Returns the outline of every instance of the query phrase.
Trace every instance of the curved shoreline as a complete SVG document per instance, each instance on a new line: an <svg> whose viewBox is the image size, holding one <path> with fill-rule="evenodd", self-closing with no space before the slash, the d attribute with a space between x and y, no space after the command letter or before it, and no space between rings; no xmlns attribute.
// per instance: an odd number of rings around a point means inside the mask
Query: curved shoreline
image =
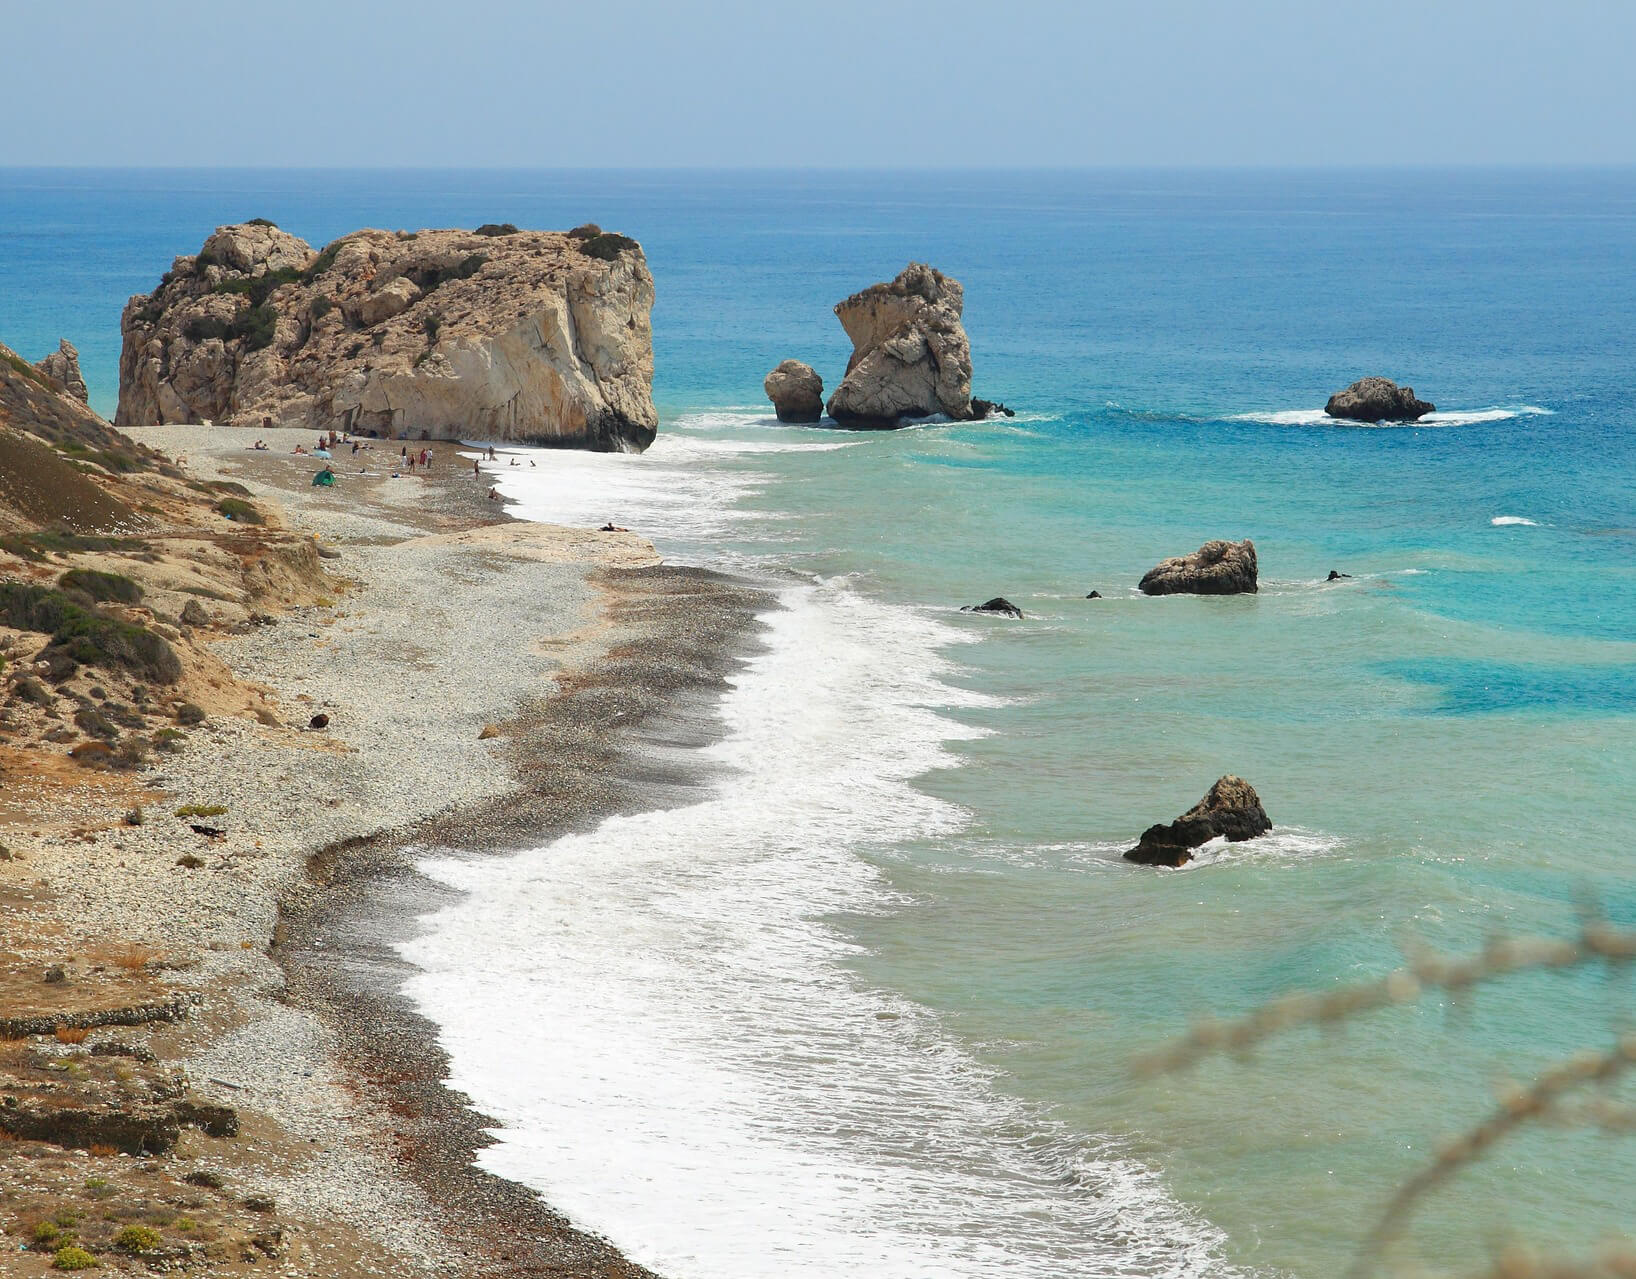
<svg viewBox="0 0 1636 1279"><path fill-rule="evenodd" d="M625 1259L607 1240L576 1228L532 1190L478 1168L476 1153L495 1140L467 1097L447 1085L448 1056L437 1043L437 1028L398 989L412 968L392 944L415 933L417 918L450 894L414 869L415 850L429 846L470 850L471 856L497 856L591 826L606 816L654 807L663 796L696 788L703 775L676 755L712 740L714 703L745 650L754 619L769 597L714 572L662 567L599 574L616 624L630 635L587 669L569 672L556 696L526 700L508 727L519 789L505 798L443 811L408 829L329 844L308 858L308 879L283 897L273 951L288 979L289 997L324 1020L335 1033L342 1059L370 1102L364 1119L393 1150L398 1167L418 1185L439 1214L443 1231L469 1246L472 1274L649 1277L652 1272Z"/></svg>

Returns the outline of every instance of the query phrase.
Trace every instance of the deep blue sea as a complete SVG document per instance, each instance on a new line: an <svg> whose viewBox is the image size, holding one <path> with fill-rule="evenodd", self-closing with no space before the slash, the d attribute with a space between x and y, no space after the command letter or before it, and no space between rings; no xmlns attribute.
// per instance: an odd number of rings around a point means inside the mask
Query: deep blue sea
<svg viewBox="0 0 1636 1279"><path fill-rule="evenodd" d="M482 1157L674 1279L779 1276L1335 1275L1396 1187L1493 1106L1493 1087L1626 1028L1631 990L1597 972L1519 976L1454 1003L1438 998L1159 1077L1132 1063L1202 1017L1236 1015L1283 993L1381 976L1414 944L1470 950L1499 933L1570 935L1587 908L1636 925L1631 820L1636 771L1636 171L904 173L0 171L0 339L35 360L66 336L80 347L95 408L114 409L121 305L220 224L262 215L317 245L356 227L598 223L640 239L652 268L659 443L640 457L552 453L495 478L524 518L631 525L676 560L748 572L777 590L764 645L724 700L719 780L693 805L627 818L504 862L432 857L427 869L468 892L407 949L424 970L409 990L443 1026L457 1081L497 1123L501 1142ZM764 373L787 356L812 362L833 388L850 349L831 306L915 259L962 281L979 393L1018 410L1008 421L862 435L777 425L760 391ZM1424 1202L1394 1260L1472 1271L1513 1238L1565 1256L1632 1227L1632 1145L1573 1125L1520 1135ZM1177 816L1227 771L1257 786L1276 831L1172 873L1128 866L1118 855L1146 825ZM1260 552L1258 596L1146 599L1134 587L1148 566L1212 538L1250 537ZM1321 414L1329 393L1368 373L1410 384L1439 411L1417 426L1347 427ZM1021 623L957 611L998 593L1024 608Z"/></svg>

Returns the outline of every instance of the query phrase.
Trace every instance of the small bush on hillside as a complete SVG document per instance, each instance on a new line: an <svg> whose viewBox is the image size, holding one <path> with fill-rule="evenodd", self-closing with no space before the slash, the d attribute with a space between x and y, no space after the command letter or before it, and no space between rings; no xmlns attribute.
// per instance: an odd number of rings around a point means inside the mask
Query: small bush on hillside
<svg viewBox="0 0 1636 1279"><path fill-rule="evenodd" d="M484 224L476 228L475 234L487 237L501 237L518 233L518 227L510 222L498 224Z"/></svg>
<svg viewBox="0 0 1636 1279"><path fill-rule="evenodd" d="M59 579L59 586L66 590L79 590L97 601L114 601L133 604L140 602L143 596L142 588L130 578L117 574L85 569L74 569L63 574Z"/></svg>
<svg viewBox="0 0 1636 1279"><path fill-rule="evenodd" d="M333 309L334 305L331 299L326 295L319 295L312 300L309 307L309 316L314 321L319 320Z"/></svg>
<svg viewBox="0 0 1636 1279"><path fill-rule="evenodd" d="M216 508L219 513L236 522L259 525L264 522L260 513L254 505L240 498L234 497L227 497L218 502Z"/></svg>
<svg viewBox="0 0 1636 1279"><path fill-rule="evenodd" d="M599 225L593 222L580 225L574 228L567 233L570 238L585 240L601 235L602 231Z"/></svg>
<svg viewBox="0 0 1636 1279"><path fill-rule="evenodd" d="M75 713L74 722L77 728L87 735L111 742L117 739L119 735L117 727L106 717L96 710L82 709Z"/></svg>
<svg viewBox="0 0 1636 1279"><path fill-rule="evenodd" d="M240 277L221 281L212 289L213 293L248 296L253 306L261 306L279 287L299 281L303 273L296 268L286 267L267 271L259 277Z"/></svg>
<svg viewBox="0 0 1636 1279"><path fill-rule="evenodd" d="M220 816L228 812L227 806L218 805L208 805L190 804L181 807L175 811L178 818L197 817L207 817Z"/></svg>
<svg viewBox="0 0 1636 1279"><path fill-rule="evenodd" d="M175 714L177 721L184 726L192 726L203 722L206 716L202 708L192 702L183 702L178 707Z"/></svg>
<svg viewBox="0 0 1636 1279"><path fill-rule="evenodd" d="M602 232L585 240L582 245L582 251L589 256L601 260L612 261L625 251L638 249L639 245L634 239L615 233Z"/></svg>
<svg viewBox="0 0 1636 1279"><path fill-rule="evenodd" d="M270 304L263 302L240 312L234 319L230 328L230 336L244 341L247 350L259 350L271 345L276 335L277 312Z"/></svg>
<svg viewBox="0 0 1636 1279"><path fill-rule="evenodd" d="M88 1250L76 1245L70 1245L60 1249L55 1253L52 1264L53 1269L68 1271L77 1271L101 1267L101 1263Z"/></svg>
<svg viewBox="0 0 1636 1279"><path fill-rule="evenodd" d="M184 327L184 335L190 340L200 342L213 339L226 340L232 327L228 321L212 316L198 316L189 320Z"/></svg>
<svg viewBox="0 0 1636 1279"><path fill-rule="evenodd" d="M74 664L123 667L164 683L174 683L181 675L180 662L163 638L139 625L112 618L74 602L62 591L16 582L4 582L0 584L0 619L13 628L49 634L53 642L40 656L55 668L65 666L71 675Z"/></svg>
<svg viewBox="0 0 1636 1279"><path fill-rule="evenodd" d="M337 241L325 247L300 275L302 282L310 284L333 266L342 245Z"/></svg>
<svg viewBox="0 0 1636 1279"><path fill-rule="evenodd" d="M160 1245L162 1237L158 1231L148 1226L132 1224L124 1227L115 1234L113 1241L115 1247L127 1252L136 1253L151 1251Z"/></svg>
<svg viewBox="0 0 1636 1279"><path fill-rule="evenodd" d="M271 220L261 217L257 217L248 220L247 225L262 226L277 229L277 224Z"/></svg>

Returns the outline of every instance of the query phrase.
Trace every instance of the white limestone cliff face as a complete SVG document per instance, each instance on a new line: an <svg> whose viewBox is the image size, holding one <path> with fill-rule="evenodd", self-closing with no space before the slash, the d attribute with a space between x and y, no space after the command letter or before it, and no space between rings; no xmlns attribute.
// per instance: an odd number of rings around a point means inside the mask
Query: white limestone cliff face
<svg viewBox="0 0 1636 1279"><path fill-rule="evenodd" d="M643 449L654 439L658 418L651 399L653 281L638 243L588 226L572 232L427 230L412 234L363 229L331 243L321 253L268 223L218 228L195 257L179 257L153 294L133 297L124 310L118 425L210 420L252 426L271 423L392 436L499 440L603 449Z"/></svg>

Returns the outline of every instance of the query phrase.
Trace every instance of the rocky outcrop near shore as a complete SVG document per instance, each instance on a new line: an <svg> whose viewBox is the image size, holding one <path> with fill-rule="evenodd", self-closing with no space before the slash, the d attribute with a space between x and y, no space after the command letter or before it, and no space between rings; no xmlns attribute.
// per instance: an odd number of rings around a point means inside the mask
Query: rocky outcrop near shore
<svg viewBox="0 0 1636 1279"><path fill-rule="evenodd" d="M37 363L35 367L68 395L82 403L88 405L88 389L81 372L77 348L65 339L60 339L58 350Z"/></svg>
<svg viewBox="0 0 1636 1279"><path fill-rule="evenodd" d="M837 304L834 311L854 345L845 377L828 402L828 413L840 425L886 429L900 425L906 420L942 414L953 420L969 420L974 416L971 397L972 365L969 340L962 324L963 288L957 281L923 263L912 263L892 281L871 286Z"/></svg>
<svg viewBox="0 0 1636 1279"><path fill-rule="evenodd" d="M1272 825L1253 787L1243 779L1234 775L1224 775L1195 806L1173 822L1151 826L1142 834L1137 845L1124 854L1125 859L1141 864L1179 867L1192 860L1193 850L1217 837L1224 837L1230 842L1242 842L1270 832Z"/></svg>
<svg viewBox="0 0 1636 1279"><path fill-rule="evenodd" d="M1412 387L1400 387L1390 380L1382 377L1366 377L1331 396L1324 411L1331 417L1372 423L1383 421L1416 421L1435 410L1435 406L1416 397Z"/></svg>
<svg viewBox="0 0 1636 1279"><path fill-rule="evenodd" d="M133 296L123 312L118 426L210 421L255 427L270 424L414 439L471 438L610 450L641 450L654 440L658 417L651 399L653 281L638 242L589 225L566 233L516 230L508 225L411 233L364 229L331 242L321 252L264 220L219 228L196 255L178 257L153 294Z"/></svg>
<svg viewBox="0 0 1636 1279"><path fill-rule="evenodd" d="M795 359L785 359L764 379L764 391L773 404L779 421L797 424L808 424L818 422L823 414L823 386L821 376L809 365Z"/></svg>
<svg viewBox="0 0 1636 1279"><path fill-rule="evenodd" d="M1221 595L1258 592L1256 552L1252 540L1244 539L1238 543L1212 539L1190 555L1167 558L1143 576L1139 584L1140 591L1149 596L1182 593Z"/></svg>

